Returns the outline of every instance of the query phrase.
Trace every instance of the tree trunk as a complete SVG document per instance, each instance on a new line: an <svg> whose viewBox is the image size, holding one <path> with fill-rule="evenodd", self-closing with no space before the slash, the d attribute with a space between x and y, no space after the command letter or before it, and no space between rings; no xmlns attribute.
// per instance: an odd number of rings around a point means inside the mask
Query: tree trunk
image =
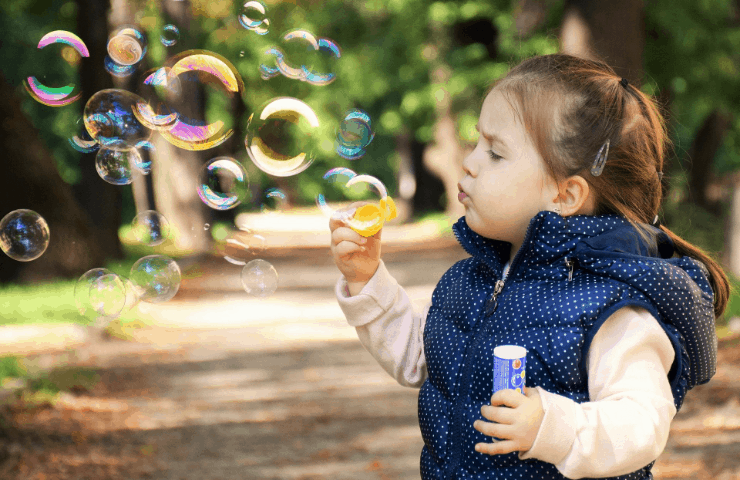
<svg viewBox="0 0 740 480"><path fill-rule="evenodd" d="M192 151L181 149L171 144L160 135L156 134L151 138L156 152L151 173L154 190L156 210L169 221L173 235L174 244L178 249L196 254L209 251L212 244L211 232L204 228L205 224L210 223L212 216L209 208L200 199L196 191L200 168L211 156L209 151ZM180 98L188 100L171 105L180 113L190 118L204 118L204 97L202 91L195 82L181 82L182 94ZM165 16L165 21L173 23L183 32L190 32L191 4L188 0L175 2L164 0L160 3ZM182 35L179 44L182 50L194 47L188 42L193 42L188 35Z"/></svg>
<svg viewBox="0 0 740 480"><path fill-rule="evenodd" d="M645 40L644 9L642 0L626 0L618 2L606 0L567 0L560 36L562 52L585 58L603 60L613 67L618 75L627 78L632 84L641 85L643 73L643 56Z"/></svg>
<svg viewBox="0 0 740 480"><path fill-rule="evenodd" d="M92 220L98 238L96 248L102 251L104 258L123 258L123 252L118 232L121 223L122 201L121 187L110 184L101 179L95 168L95 159L97 152L82 154L80 165L82 179L74 188L74 195ZM109 33L106 22L99 19L106 19L110 4L108 0L77 0L77 31L89 49L90 57L83 60L80 64L80 80L82 91L82 98L75 104L81 113L90 97L100 90L114 87L110 77L103 69L104 61L107 51L107 42Z"/></svg>
<svg viewBox="0 0 740 480"><path fill-rule="evenodd" d="M708 116L698 130L696 135L688 152L688 173L689 201L716 215L720 215L720 206L718 202L710 202L707 196L707 188L710 181L713 161L724 140L725 135L731 124L731 120L728 116L715 109Z"/></svg>
<svg viewBox="0 0 740 480"><path fill-rule="evenodd" d="M13 281L26 282L50 280L56 277L75 278L92 268L104 266L105 252L96 231L91 228L89 216L75 200L71 186L65 183L58 173L53 156L45 147L33 125L21 110L20 99L16 97L14 90L0 73L0 116L3 120L0 130L0 144L7 169L0 177L0 218L17 209L29 209L35 211L45 219L49 227L50 237L48 248L42 256L30 262L18 262L0 252L0 283Z"/></svg>
<svg viewBox="0 0 740 480"><path fill-rule="evenodd" d="M726 223L725 236L726 239L724 252L722 256L723 261L723 265L729 272L736 276L740 277L740 173L734 173L731 178L732 192L731 196L730 213Z"/></svg>

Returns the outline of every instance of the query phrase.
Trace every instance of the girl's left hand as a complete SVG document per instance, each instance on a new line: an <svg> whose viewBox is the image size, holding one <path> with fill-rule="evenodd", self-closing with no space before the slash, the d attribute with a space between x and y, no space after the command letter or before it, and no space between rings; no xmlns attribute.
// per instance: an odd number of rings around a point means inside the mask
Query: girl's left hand
<svg viewBox="0 0 740 480"><path fill-rule="evenodd" d="M526 452L530 449L538 433L544 414L539 392L534 388L525 387L524 395L511 389L501 390L495 393L491 398L491 406L485 405L481 407L481 414L486 418L496 423L491 423L480 420L475 421L473 427L482 433L503 440L492 443L480 443L475 446L476 451L492 455L510 453L514 451Z"/></svg>

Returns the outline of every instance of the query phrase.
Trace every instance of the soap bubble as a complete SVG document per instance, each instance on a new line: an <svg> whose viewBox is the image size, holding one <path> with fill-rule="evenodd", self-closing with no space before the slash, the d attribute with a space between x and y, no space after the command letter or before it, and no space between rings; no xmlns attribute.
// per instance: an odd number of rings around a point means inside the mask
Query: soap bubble
<svg viewBox="0 0 740 480"><path fill-rule="evenodd" d="M151 171L152 161L152 157L156 151L154 144L147 140L136 143L136 150L138 155L132 155L131 161L133 161L133 165L138 171L144 175L148 175Z"/></svg>
<svg viewBox="0 0 740 480"><path fill-rule="evenodd" d="M341 191L346 186L347 182L357 175L355 172L348 168L342 167L339 167L328 170L323 176L323 178L326 182L327 186L339 186ZM316 204L328 218L334 215L335 209L333 209L327 205L324 195L319 193L316 198ZM343 196L347 196L346 195L343 191Z"/></svg>
<svg viewBox="0 0 740 480"><path fill-rule="evenodd" d="M248 1L243 5L241 14L239 15L238 19L241 25L245 28L261 35L268 33L270 21L266 16L266 7L262 1Z"/></svg>
<svg viewBox="0 0 740 480"><path fill-rule="evenodd" d="M96 311L92 304L90 294L92 285L97 280L105 276L112 275L116 275L111 271L104 268L94 268L81 275L75 285L74 294L76 306L80 314L86 317L95 317L97 312Z"/></svg>
<svg viewBox="0 0 740 480"><path fill-rule="evenodd" d="M333 62L341 56L341 51L338 45L332 40L317 37L308 31L300 29L288 32L282 37L283 47L272 46L264 53L269 59L259 66L261 77L266 80L275 76L280 73L288 78L309 82L314 85L326 85L333 82L337 76L333 73L322 73L320 72L333 70Z"/></svg>
<svg viewBox="0 0 740 480"><path fill-rule="evenodd" d="M363 111L358 109L353 109L346 113L337 131L336 144L336 152L345 159L352 160L358 159L366 153L365 149L374 138L369 115Z"/></svg>
<svg viewBox="0 0 740 480"><path fill-rule="evenodd" d="M141 98L134 94L124 90L116 89L105 89L94 94L88 101L84 108L83 117L86 129L90 136L99 143L102 147L117 150L128 150L134 148L137 143L150 138L152 130L144 126L133 114L133 110Z"/></svg>
<svg viewBox="0 0 740 480"><path fill-rule="evenodd" d="M11 258L17 261L26 262L39 258L46 250L49 243L50 233L48 225L42 216L32 210L20 209L9 213L0 220L0 249Z"/></svg>
<svg viewBox="0 0 740 480"><path fill-rule="evenodd" d="M242 270L241 275L241 281L244 288L247 293L254 296L265 297L271 295L276 290L278 283L278 274L274 267L267 261L260 259L255 259L246 264Z"/></svg>
<svg viewBox="0 0 740 480"><path fill-rule="evenodd" d="M274 213L280 211L282 211L287 203L286 195L283 191L277 188L270 188L265 193L263 203L259 206L262 213Z"/></svg>
<svg viewBox="0 0 740 480"><path fill-rule="evenodd" d="M137 150L133 149L124 151L105 148L101 148L96 155L95 166L100 177L105 181L114 185L127 185L132 183L133 179L133 174L132 167L137 164L141 163L141 159Z"/></svg>
<svg viewBox="0 0 740 480"><path fill-rule="evenodd" d="M355 195L357 199L367 199L368 195L375 198L380 197L380 206L383 207L388 203L388 197L387 190L381 181L375 177L363 174L355 176L347 182L346 187L353 187L350 191L350 195ZM357 218L354 216L348 220L347 225L356 230L367 231L371 231L384 221L380 209L373 209L367 206L366 210L376 212L372 215L366 215L362 218Z"/></svg>
<svg viewBox="0 0 740 480"><path fill-rule="evenodd" d="M248 118L245 145L250 158L257 167L268 174L282 177L295 175L305 170L314 160L314 150L318 141L315 135L320 126L318 116L307 104L293 97L278 97L267 102Z"/></svg>
<svg viewBox="0 0 740 480"><path fill-rule="evenodd" d="M170 130L179 118L179 114L168 105L168 98L180 95L182 88L178 78L169 67L161 67L147 72L143 75L144 79L140 85L139 90L141 95L137 100L133 112L137 119L148 128L155 130Z"/></svg>
<svg viewBox="0 0 740 480"><path fill-rule="evenodd" d="M147 41L145 36L139 28L131 25L127 25L119 28L112 32L107 43L107 49L108 55L117 65L130 66L136 64L143 58L147 50Z"/></svg>
<svg viewBox="0 0 740 480"><path fill-rule="evenodd" d="M200 170L197 192L202 201L212 208L219 210L227 210L235 207L249 196L249 177L243 166L233 158L222 156L209 160Z"/></svg>
<svg viewBox="0 0 740 480"><path fill-rule="evenodd" d="M157 303L167 301L174 297L179 288L181 280L181 272L177 263L169 257L162 255L150 255L140 259L131 267L130 278L141 300L153 303Z"/></svg>
<svg viewBox="0 0 740 480"><path fill-rule="evenodd" d="M82 153L91 153L97 150L100 146L96 141L91 138L86 129L83 128L80 135L76 135L68 139L71 146L76 150Z"/></svg>
<svg viewBox="0 0 740 480"><path fill-rule="evenodd" d="M61 87L52 87L44 85L34 76L30 76L23 80L24 86L31 96L37 101L48 106L56 107L68 105L79 99L82 94L81 89L75 84L71 84ZM54 43L60 43L65 44L71 47L82 57L89 57L89 52L85 44L79 37L72 33L66 31L58 30L45 34L39 42L37 48L42 49L47 46ZM70 64L75 63L68 60Z"/></svg>
<svg viewBox="0 0 740 480"><path fill-rule="evenodd" d="M100 316L115 318L121 314L126 303L127 294L125 284L117 274L113 273L109 273L100 276L93 279L88 292L90 305Z"/></svg>
<svg viewBox="0 0 740 480"><path fill-rule="evenodd" d="M161 40L162 44L168 47L172 46L176 44L180 37L180 33L178 28L175 25L169 24L164 26L163 31L161 36Z"/></svg>
<svg viewBox="0 0 740 480"><path fill-rule="evenodd" d="M205 223L204 226L204 231L208 231L210 229L211 225L209 223Z"/></svg>
<svg viewBox="0 0 740 480"><path fill-rule="evenodd" d="M220 96L222 102L230 103L235 96L240 96L244 89L243 81L235 67L225 58L213 52L202 50L189 50L173 57L167 61L167 67L171 68L172 73L180 82L191 81L200 83L206 87L206 94ZM211 121L204 119L192 119L186 118L181 111L179 117L172 127L160 133L167 141L180 148L196 151L212 148L223 143L233 134L233 129L228 127L222 118ZM181 95L187 95L184 90ZM226 115L224 119L229 120Z"/></svg>
<svg viewBox="0 0 740 480"><path fill-rule="evenodd" d="M131 226L134 237L142 244L149 246L155 246L161 244L169 237L170 231L170 227L169 223L165 217L159 213L153 210L147 210L137 214L133 220Z"/></svg>
<svg viewBox="0 0 740 480"><path fill-rule="evenodd" d="M117 63L107 54L104 60L104 69L110 74L116 77L120 78L124 78L129 76L136 72L138 68L138 64L130 65L122 65Z"/></svg>

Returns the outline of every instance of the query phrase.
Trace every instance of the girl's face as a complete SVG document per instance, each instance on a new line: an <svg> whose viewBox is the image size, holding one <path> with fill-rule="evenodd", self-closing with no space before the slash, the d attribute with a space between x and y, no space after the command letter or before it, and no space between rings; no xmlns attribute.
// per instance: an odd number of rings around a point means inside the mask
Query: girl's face
<svg viewBox="0 0 740 480"><path fill-rule="evenodd" d="M461 191L459 198L465 208L466 221L472 230L485 237L512 243L512 258L522 244L530 221L539 211L552 209L558 194L555 184L547 172L543 160L529 140L525 130L502 94L494 89L486 98L483 104L477 127L480 134L476 147L463 161L464 176L458 185Z"/></svg>

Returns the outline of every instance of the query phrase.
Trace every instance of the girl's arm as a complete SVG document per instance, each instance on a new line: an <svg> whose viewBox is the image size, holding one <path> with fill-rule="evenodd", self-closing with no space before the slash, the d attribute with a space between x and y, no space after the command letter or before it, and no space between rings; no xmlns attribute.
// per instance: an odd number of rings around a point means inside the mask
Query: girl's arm
<svg viewBox="0 0 740 480"><path fill-rule="evenodd" d="M339 304L349 324L355 327L360 341L384 369L388 373L401 385L420 388L428 376L423 349L423 331L429 305L428 303L420 314L415 313L409 297L390 274L381 260L376 272L357 295L350 296L345 277L341 277L336 284L335 291Z"/></svg>
<svg viewBox="0 0 740 480"><path fill-rule="evenodd" d="M608 318L593 339L588 358L588 369L590 402L579 404L568 398L538 388L545 413L535 441L529 451L519 454L520 459L535 458L554 464L565 477L572 478L617 476L638 470L656 459L663 451L667 442L671 421L676 413L668 377L675 353L669 338L657 321L647 310L639 307L623 307Z"/></svg>

